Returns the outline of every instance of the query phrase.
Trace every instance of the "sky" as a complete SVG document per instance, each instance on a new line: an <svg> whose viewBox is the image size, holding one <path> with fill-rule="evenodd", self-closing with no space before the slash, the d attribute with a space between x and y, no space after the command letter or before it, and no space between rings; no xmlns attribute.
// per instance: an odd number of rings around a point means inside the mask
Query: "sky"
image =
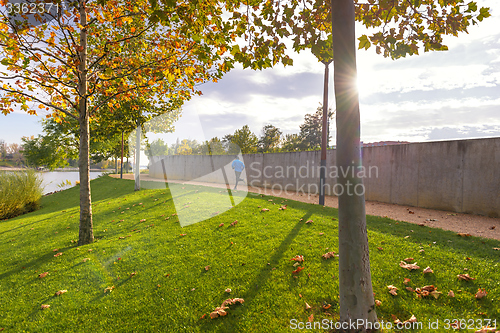
<svg viewBox="0 0 500 333"><path fill-rule="evenodd" d="M374 48L367 50L358 50L357 61L361 119L361 139L364 143L382 141L405 141L416 142L491 137L500 137L500 28L500 2L493 0L479 0L477 5L490 7L492 16L478 25L469 27L469 34L462 34L458 37L445 37L445 44L449 46L449 51L421 53L417 56L394 60L376 54ZM182 117L176 125L176 132L162 137L169 143L186 138L201 141L216 136L220 138L246 125L259 137L264 125L271 124L279 128L284 134L298 133L305 114L314 112L323 100L323 79L324 67L308 50L299 54L293 54L294 66L279 66L261 71L237 68L228 73L217 83L207 83L199 86L204 95L195 97L184 105ZM6 116L0 115L0 138L9 143L21 143L21 137L41 134L40 118L17 112ZM333 90L333 70L330 66L330 81L329 106L335 109ZM335 122L331 122L332 143L335 144ZM361 25L357 25L357 37L365 32Z"/></svg>

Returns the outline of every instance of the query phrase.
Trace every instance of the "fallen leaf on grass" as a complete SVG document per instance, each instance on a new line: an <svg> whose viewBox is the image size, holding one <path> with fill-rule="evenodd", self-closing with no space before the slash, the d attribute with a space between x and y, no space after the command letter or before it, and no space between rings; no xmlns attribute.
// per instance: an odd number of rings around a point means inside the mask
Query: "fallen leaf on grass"
<svg viewBox="0 0 500 333"><path fill-rule="evenodd" d="M55 295L56 296L58 296L67 292L67 290L60 290L56 292Z"/></svg>
<svg viewBox="0 0 500 333"><path fill-rule="evenodd" d="M236 220L230 224L230 226L234 226L239 222Z"/></svg>
<svg viewBox="0 0 500 333"><path fill-rule="evenodd" d="M312 308L306 301L305 304L305 309L308 310Z"/></svg>
<svg viewBox="0 0 500 333"><path fill-rule="evenodd" d="M487 292L483 289L479 288L476 294L475 293L475 298L478 299L480 299L486 296L487 294Z"/></svg>
<svg viewBox="0 0 500 333"><path fill-rule="evenodd" d="M394 323L397 324L402 322L395 316L396 315L391 314L391 316L393 320Z"/></svg>
<svg viewBox="0 0 500 333"><path fill-rule="evenodd" d="M436 291L438 290L435 290L429 293L429 294L435 298L436 299L440 298L438 297L443 293Z"/></svg>
<svg viewBox="0 0 500 333"><path fill-rule="evenodd" d="M140 222L145 222L147 220L145 219L141 219Z"/></svg>
<svg viewBox="0 0 500 333"><path fill-rule="evenodd" d="M381 247L377 247L378 250L382 251L384 249Z"/></svg>
<svg viewBox="0 0 500 333"><path fill-rule="evenodd" d="M308 318L308 322L313 322L314 318L314 316L312 313Z"/></svg>
<svg viewBox="0 0 500 333"><path fill-rule="evenodd" d="M415 290L414 289L410 287L406 287L406 291L407 290L411 292L415 292Z"/></svg>
<svg viewBox="0 0 500 333"><path fill-rule="evenodd" d="M377 306L381 306L382 304L383 303L379 300L375 300L375 305Z"/></svg>
<svg viewBox="0 0 500 333"><path fill-rule="evenodd" d="M220 223L218 227L219 227L219 228L224 226L224 223Z"/></svg>
<svg viewBox="0 0 500 333"><path fill-rule="evenodd" d="M208 266L205 266L204 270L205 268L205 271L208 271L210 269L210 265L206 265Z"/></svg>
<svg viewBox="0 0 500 333"><path fill-rule="evenodd" d="M309 220L305 222L306 224L313 223L313 220Z"/></svg>
<svg viewBox="0 0 500 333"><path fill-rule="evenodd" d="M115 290L115 286L110 286L112 287L107 287L104 289L104 293L111 292L114 288Z"/></svg>
<svg viewBox="0 0 500 333"><path fill-rule="evenodd" d="M38 275L39 278L43 278L47 276L48 274L48 272L45 272Z"/></svg>
<svg viewBox="0 0 500 333"><path fill-rule="evenodd" d="M397 296L397 292L398 288L393 285L390 285L386 287L389 289L389 293L395 296Z"/></svg>
<svg viewBox="0 0 500 333"><path fill-rule="evenodd" d="M130 274L130 277L132 277L136 275L138 273L134 272Z"/></svg>
<svg viewBox="0 0 500 333"><path fill-rule="evenodd" d="M227 293L231 293L232 290L230 288L226 288L228 289L225 289L226 294Z"/></svg>
<svg viewBox="0 0 500 333"><path fill-rule="evenodd" d="M281 210L286 210L287 209L287 205L283 205L285 206L282 206L278 209Z"/></svg>
<svg viewBox="0 0 500 333"><path fill-rule="evenodd" d="M500 248L495 248L497 247L493 248L493 250L500 251Z"/></svg>
<svg viewBox="0 0 500 333"><path fill-rule="evenodd" d="M334 254L336 253L332 251L330 252L328 252L322 255L323 258L326 259L337 257L339 255Z"/></svg>
<svg viewBox="0 0 500 333"><path fill-rule="evenodd" d="M429 267L426 267L423 271L424 274L430 273L434 273L432 269L428 266Z"/></svg>
<svg viewBox="0 0 500 333"><path fill-rule="evenodd" d="M331 306L331 304L325 304L321 307L325 310L328 310Z"/></svg>
<svg viewBox="0 0 500 333"><path fill-rule="evenodd" d="M180 236L186 236L188 234L180 234Z"/></svg>
<svg viewBox="0 0 500 333"><path fill-rule="evenodd" d="M412 264L408 264L404 261L401 261L399 265L400 265L400 267L407 269L411 271L412 270L420 269L420 267L415 264L417 263Z"/></svg>
<svg viewBox="0 0 500 333"><path fill-rule="evenodd" d="M465 237L470 237L473 235L466 233L457 233L458 236Z"/></svg>
<svg viewBox="0 0 500 333"><path fill-rule="evenodd" d="M291 272L294 274L298 273L304 269L306 268L304 267L299 267L295 270Z"/></svg>
<svg viewBox="0 0 500 333"><path fill-rule="evenodd" d="M56 252L60 249L53 249L53 252Z"/></svg>
<svg viewBox="0 0 500 333"><path fill-rule="evenodd" d="M260 211L265 212L270 210L266 208L264 208Z"/></svg>
<svg viewBox="0 0 500 333"><path fill-rule="evenodd" d="M473 278L468 275L470 274L461 274L457 275L458 279L461 280L467 281L474 280L477 278Z"/></svg>
<svg viewBox="0 0 500 333"><path fill-rule="evenodd" d="M455 295L453 291L451 289L448 294L449 297L455 297Z"/></svg>
<svg viewBox="0 0 500 333"><path fill-rule="evenodd" d="M296 255L296 256L289 260L289 261L293 261L302 262L304 261L304 257L301 255Z"/></svg>
<svg viewBox="0 0 500 333"><path fill-rule="evenodd" d="M408 284L411 280L412 279L406 278L405 278L403 283L406 285L408 285Z"/></svg>
<svg viewBox="0 0 500 333"><path fill-rule="evenodd" d="M88 260L92 260L89 258L85 258L81 261L86 262Z"/></svg>
<svg viewBox="0 0 500 333"><path fill-rule="evenodd" d="M41 307L42 310L46 309L50 307L50 305L44 304L42 304Z"/></svg>
<svg viewBox="0 0 500 333"><path fill-rule="evenodd" d="M54 257L58 257L62 255L64 253L60 252L56 254L55 253Z"/></svg>
<svg viewBox="0 0 500 333"><path fill-rule="evenodd" d="M404 261L407 262L413 262L414 260L414 258L410 257L409 258L405 258Z"/></svg>
<svg viewBox="0 0 500 333"><path fill-rule="evenodd" d="M417 322L417 319L413 314L409 319L402 323L405 323L403 324L408 323L412 323Z"/></svg>

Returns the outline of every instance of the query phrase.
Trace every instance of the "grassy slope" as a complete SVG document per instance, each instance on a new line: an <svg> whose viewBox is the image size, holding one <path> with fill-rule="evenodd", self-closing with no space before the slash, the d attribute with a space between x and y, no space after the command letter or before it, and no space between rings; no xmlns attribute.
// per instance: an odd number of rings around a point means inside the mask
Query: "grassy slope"
<svg viewBox="0 0 500 333"><path fill-rule="evenodd" d="M133 191L133 181L102 177L92 182L94 209L94 233L98 241L93 244L77 248L71 241L78 239L78 188L73 188L44 198L39 211L0 223L0 327L10 332L259 332L265 327L268 332L288 332L292 317L304 322L312 312L315 320L338 319L338 259L322 260L321 255L329 251L338 251L337 228L337 210L275 198L249 195L239 206L208 220L182 228L178 222L168 189ZM500 276L499 272L500 252L491 248L500 246L498 241L475 238L462 238L451 232L423 227L376 217L368 217L368 223L374 291L382 305L376 309L380 319L391 320L391 313L406 321L413 313L426 327L429 319L434 320L450 318L478 319L485 318L497 319L500 325ZM414 294L404 289L403 278L410 278L412 288L433 284L444 294L438 299L417 299ZM231 306L226 317L214 319L199 319L230 297L242 297L246 303ZM218 191L186 186L186 200L212 201L221 195ZM412 256L422 268L430 266L436 273L424 275L421 270L410 272L399 267L399 261ZM304 270L294 278L291 258L298 254L305 256ZM478 280L468 282L458 281L456 275L467 272ZM477 301L473 296L479 287L487 289L488 296ZM386 287L389 283L399 287L398 296L389 295ZM326 314L321 307L324 301L333 305ZM52 296L61 288L69 291L61 296ZM451 299L446 295L451 288L457 296ZM287 210L278 211L279 204L288 204ZM314 309L305 312L304 303L309 303ZM41 272L50 272L44 279L37 278ZM104 288L114 286L112 293L104 293ZM50 304L50 309L40 310L41 304ZM231 295L224 292L225 288L232 288ZM235 220L239 221L235 227L228 227ZM313 224L304 224L309 219L315 220ZM271 211L260 212L265 207ZM63 255L54 257L60 251Z"/></svg>

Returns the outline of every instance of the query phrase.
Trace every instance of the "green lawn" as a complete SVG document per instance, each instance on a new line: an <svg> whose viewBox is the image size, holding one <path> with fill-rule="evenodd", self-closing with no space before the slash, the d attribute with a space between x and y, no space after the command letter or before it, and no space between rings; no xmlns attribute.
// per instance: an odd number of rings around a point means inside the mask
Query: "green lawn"
<svg viewBox="0 0 500 333"><path fill-rule="evenodd" d="M115 179L105 176L92 181L95 244L77 247L79 212L77 187L42 198L41 210L0 223L0 329L9 332L290 332L291 319L306 322L312 313L315 321L338 320L338 258L322 259L321 254L338 250L337 210L273 197L251 194L234 208L204 221L184 227L180 227L168 188L133 192L133 181ZM429 321L440 320L438 331L445 331L445 319L483 320L490 319L500 321L500 250L500 242L472 237L461 237L451 232L369 216L368 225L373 285L376 299L383 303L376 308L380 320L393 321L391 314L404 321L414 315L423 326L418 332L437 332L427 329ZM221 190L185 185L183 197L186 202L215 202L221 198ZM403 284L405 278L412 279L407 285L412 288L434 285L443 294L437 299L429 296L420 299ZM227 298L244 298L244 304L230 305L226 316L210 320L209 314ZM412 256L421 268L411 272L399 266L400 261ZM303 270L297 274L290 259L297 255L304 255ZM474 296L480 287L489 293L478 301ZM456 275L467 273L477 280L461 281ZM387 284L398 287L397 296L389 294ZM423 275L422 269L431 266L433 273ZM58 290L68 290L63 295L53 296ZM454 291L455 298L448 297L449 289ZM328 311L321 308L325 304L332 304ZM306 311L305 301L313 308ZM111 292L105 292L106 287L114 287ZM51 305L42 311L41 304ZM38 278L45 271L47 276ZM286 204L286 210L278 209Z"/></svg>

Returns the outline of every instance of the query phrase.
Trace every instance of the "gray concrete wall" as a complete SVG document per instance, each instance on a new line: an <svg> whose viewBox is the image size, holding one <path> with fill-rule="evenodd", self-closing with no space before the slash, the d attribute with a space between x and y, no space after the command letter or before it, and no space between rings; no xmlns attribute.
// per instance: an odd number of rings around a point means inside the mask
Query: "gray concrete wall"
<svg viewBox="0 0 500 333"><path fill-rule="evenodd" d="M500 138L479 139L416 143L386 146L365 147L362 151L366 200L437 209L478 214L496 217L500 217ZM281 191L318 194L320 151L306 152L255 154L248 154L243 157L246 167L244 175L250 185L274 189L277 194ZM162 157L168 167L170 179L203 181L223 183L222 171L216 172L224 167L229 183L234 183L234 174L230 166L233 155L207 156L194 156L170 156ZM336 181L335 175L342 170L335 170L335 150L328 150L327 155L327 166L326 195L338 194L339 188L335 188ZM150 173L151 177L164 178L161 163L156 162L150 164Z"/></svg>

